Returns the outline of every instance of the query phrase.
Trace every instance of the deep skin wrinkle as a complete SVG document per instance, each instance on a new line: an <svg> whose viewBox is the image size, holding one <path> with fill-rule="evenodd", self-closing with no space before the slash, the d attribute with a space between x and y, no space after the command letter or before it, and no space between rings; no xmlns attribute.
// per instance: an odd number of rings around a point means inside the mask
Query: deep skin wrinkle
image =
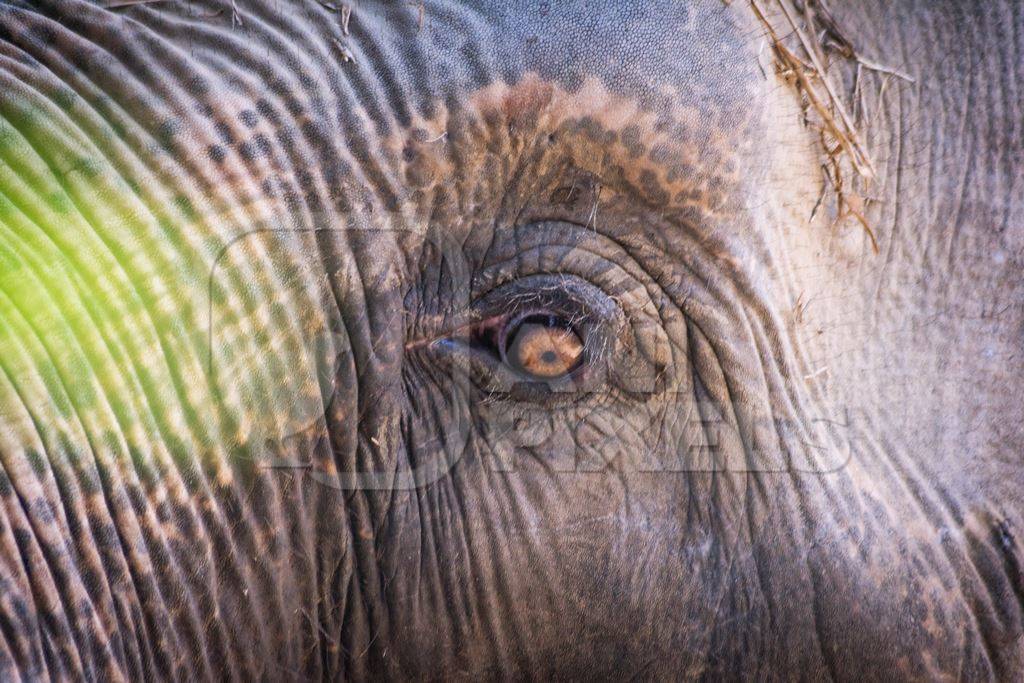
<svg viewBox="0 0 1024 683"><path fill-rule="evenodd" d="M544 677L1015 678L1024 664L1020 535L1024 470L1019 400L1024 291L1020 133L1021 10L1008 3L851 3L836 14L866 55L910 74L913 85L862 73L869 148L879 173L866 214L877 230L878 254L860 228L816 208L823 189L820 146L793 90L773 71L762 25L744 2L544 3L358 3L346 23L329 2L158 3L111 10L72 1L0 4L0 678ZM506 365L474 346L490 325L538 309L569 321L583 334L587 372L547 394L517 387ZM954 47L980 57L967 68L942 57ZM851 85L856 65L837 65L837 81Z"/></svg>

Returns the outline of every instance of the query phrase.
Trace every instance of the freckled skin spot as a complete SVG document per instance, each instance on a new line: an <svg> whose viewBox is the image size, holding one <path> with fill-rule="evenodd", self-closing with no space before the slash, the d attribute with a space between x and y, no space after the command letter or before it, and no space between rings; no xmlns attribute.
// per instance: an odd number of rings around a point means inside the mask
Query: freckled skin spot
<svg viewBox="0 0 1024 683"><path fill-rule="evenodd" d="M227 153L224 147L220 145L211 145L207 151L209 158L213 161L217 163L223 162L227 155Z"/></svg>
<svg viewBox="0 0 1024 683"><path fill-rule="evenodd" d="M257 124L258 120L256 114L251 110L244 110L239 115L239 120L248 128L254 128Z"/></svg>

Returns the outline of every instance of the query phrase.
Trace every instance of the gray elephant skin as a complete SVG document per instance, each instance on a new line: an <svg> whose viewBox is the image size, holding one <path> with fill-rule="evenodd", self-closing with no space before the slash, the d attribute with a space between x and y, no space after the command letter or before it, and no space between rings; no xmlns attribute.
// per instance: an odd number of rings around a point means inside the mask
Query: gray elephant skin
<svg viewBox="0 0 1024 683"><path fill-rule="evenodd" d="M1009 0L623 0L614 2L399 0L0 0L0 680L606 679L1020 680L1024 671L1024 4Z"/></svg>

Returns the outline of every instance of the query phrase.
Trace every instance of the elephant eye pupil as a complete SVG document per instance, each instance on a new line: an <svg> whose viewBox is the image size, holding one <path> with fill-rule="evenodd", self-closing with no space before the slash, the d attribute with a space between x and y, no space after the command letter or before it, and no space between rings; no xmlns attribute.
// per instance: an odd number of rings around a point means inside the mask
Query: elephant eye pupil
<svg viewBox="0 0 1024 683"><path fill-rule="evenodd" d="M555 379L569 374L581 364L583 353L583 343L579 336L566 321L552 315L540 314L525 317L512 325L505 336L502 352L504 360L510 367L527 376L546 380Z"/></svg>

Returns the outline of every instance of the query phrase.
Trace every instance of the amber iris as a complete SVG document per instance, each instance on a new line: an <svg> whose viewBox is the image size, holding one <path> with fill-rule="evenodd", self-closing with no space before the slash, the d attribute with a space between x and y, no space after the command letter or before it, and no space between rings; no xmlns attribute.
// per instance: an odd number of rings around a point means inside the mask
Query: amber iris
<svg viewBox="0 0 1024 683"><path fill-rule="evenodd" d="M524 320L510 333L506 348L506 356L509 364L527 375L546 380L553 379L569 374L579 365L583 354L583 342L572 329L547 316L535 316Z"/></svg>

